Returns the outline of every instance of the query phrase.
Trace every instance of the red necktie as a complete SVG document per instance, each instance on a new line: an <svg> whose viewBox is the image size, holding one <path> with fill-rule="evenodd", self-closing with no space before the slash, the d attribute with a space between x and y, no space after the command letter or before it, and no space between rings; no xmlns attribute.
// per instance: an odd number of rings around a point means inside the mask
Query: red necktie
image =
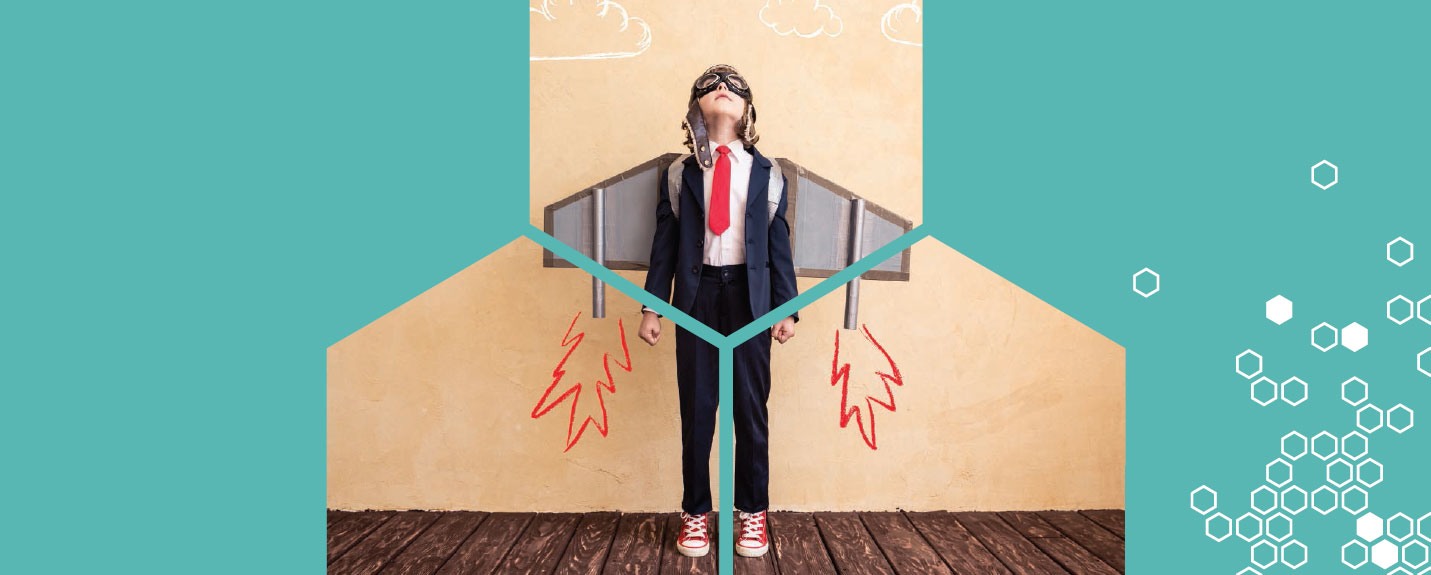
<svg viewBox="0 0 1431 575"><path fill-rule="evenodd" d="M720 155L715 164L715 171L713 175L712 188L708 210L709 227L714 234L719 235L729 227L729 196L730 174L730 161L728 157L730 149L723 145L716 148Z"/></svg>

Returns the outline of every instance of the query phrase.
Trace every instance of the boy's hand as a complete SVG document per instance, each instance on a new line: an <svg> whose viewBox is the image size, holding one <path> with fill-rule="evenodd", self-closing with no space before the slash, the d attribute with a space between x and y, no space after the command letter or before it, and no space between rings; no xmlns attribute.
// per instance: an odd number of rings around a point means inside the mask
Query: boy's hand
<svg viewBox="0 0 1431 575"><path fill-rule="evenodd" d="M782 344L795 336L795 322L793 318L787 317L782 320L773 326L771 330L772 337Z"/></svg>
<svg viewBox="0 0 1431 575"><path fill-rule="evenodd" d="M661 332L661 327L660 320L656 312L649 311L645 311L638 332L639 337L653 347L659 339Z"/></svg>

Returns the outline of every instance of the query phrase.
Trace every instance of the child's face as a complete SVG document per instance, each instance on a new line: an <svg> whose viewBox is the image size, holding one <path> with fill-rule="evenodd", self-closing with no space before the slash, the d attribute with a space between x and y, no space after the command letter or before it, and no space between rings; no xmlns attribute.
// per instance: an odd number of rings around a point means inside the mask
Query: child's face
<svg viewBox="0 0 1431 575"><path fill-rule="evenodd" d="M724 83L717 85L715 90L702 96L699 101L702 112L710 125L717 118L724 117L737 122L742 116L746 107L746 101L738 95L728 90Z"/></svg>

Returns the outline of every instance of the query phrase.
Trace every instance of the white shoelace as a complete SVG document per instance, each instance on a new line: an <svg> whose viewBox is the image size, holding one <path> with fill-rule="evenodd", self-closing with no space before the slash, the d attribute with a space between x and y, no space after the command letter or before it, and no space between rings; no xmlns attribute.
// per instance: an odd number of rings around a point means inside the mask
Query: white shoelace
<svg viewBox="0 0 1431 575"><path fill-rule="evenodd" d="M691 515L683 513L683 532L682 539L693 537L702 538L706 536L705 515Z"/></svg>
<svg viewBox="0 0 1431 575"><path fill-rule="evenodd" d="M752 539L759 540L759 536L763 529L764 512L753 514L740 511L739 515L742 521L742 534L740 539Z"/></svg>

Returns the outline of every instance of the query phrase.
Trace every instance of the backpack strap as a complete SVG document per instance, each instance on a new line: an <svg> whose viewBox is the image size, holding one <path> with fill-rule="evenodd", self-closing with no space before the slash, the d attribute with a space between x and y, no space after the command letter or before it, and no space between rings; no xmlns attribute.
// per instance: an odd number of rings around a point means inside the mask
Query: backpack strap
<svg viewBox="0 0 1431 575"><path fill-rule="evenodd" d="M784 189L784 185L783 170L779 162L772 158L768 158L772 165L768 187L768 224L773 221L779 205Z"/></svg>
<svg viewBox="0 0 1431 575"><path fill-rule="evenodd" d="M680 202L680 193L683 179L684 161L693 154L684 154L677 158L668 166L666 175L667 181L667 192L669 203L674 214L679 220Z"/></svg>

